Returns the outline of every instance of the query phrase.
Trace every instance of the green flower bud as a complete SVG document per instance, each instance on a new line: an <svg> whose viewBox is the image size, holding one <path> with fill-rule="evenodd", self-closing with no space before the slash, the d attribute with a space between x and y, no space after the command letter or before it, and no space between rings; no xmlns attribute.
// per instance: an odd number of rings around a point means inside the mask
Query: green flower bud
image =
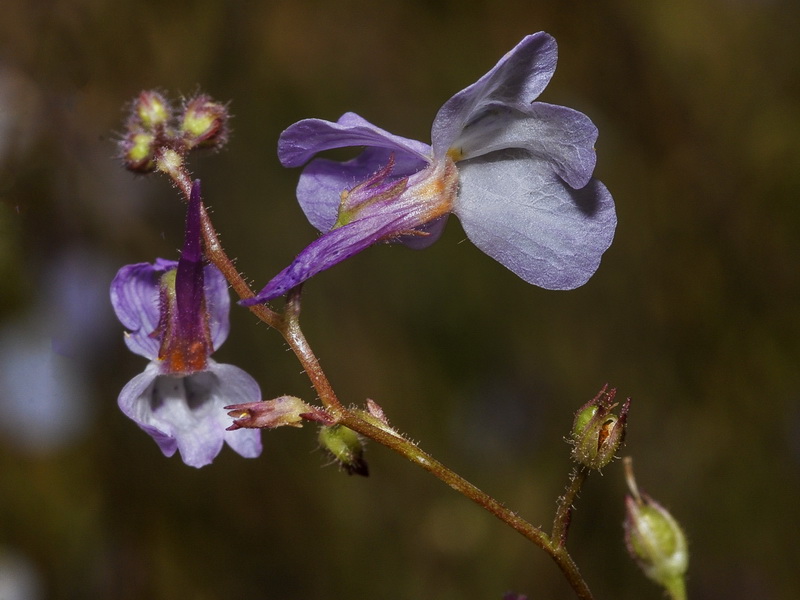
<svg viewBox="0 0 800 600"><path fill-rule="evenodd" d="M624 524L626 545L631 556L639 565L645 575L669 591L673 598L685 598L685 584L684 577L688 567L688 545L684 534L679 524L667 510L647 495L639 492L634 479L630 459L626 457L626 468L628 484L632 494L625 497L626 515Z"/></svg>
<svg viewBox="0 0 800 600"><path fill-rule="evenodd" d="M584 405L576 413L569 441L573 445L572 458L577 462L586 467L599 470L613 460L617 451L624 441L625 430L630 403L630 399L626 399L618 416L611 411L619 404L614 402L616 389L607 390L605 385L595 398Z"/></svg>
<svg viewBox="0 0 800 600"><path fill-rule="evenodd" d="M139 173L148 173L154 171L156 167L155 154L155 143L156 139L153 134L144 132L132 132L127 135L119 142L123 164L128 170Z"/></svg>
<svg viewBox="0 0 800 600"><path fill-rule="evenodd" d="M201 95L192 99L186 104L180 126L180 131L187 149L202 148L220 148L226 143L228 134L227 123L229 117L227 109L224 105L213 101L209 96Z"/></svg>
<svg viewBox="0 0 800 600"><path fill-rule="evenodd" d="M354 431L342 425L335 425L331 426L324 426L320 429L318 440L322 449L350 475L355 474L367 477L369 473L367 464L363 456L364 448L360 436Z"/></svg>
<svg viewBox="0 0 800 600"><path fill-rule="evenodd" d="M162 95L154 91L142 91L134 103L133 112L133 117L146 131L152 131L159 127L165 126L172 117L172 110L169 104Z"/></svg>

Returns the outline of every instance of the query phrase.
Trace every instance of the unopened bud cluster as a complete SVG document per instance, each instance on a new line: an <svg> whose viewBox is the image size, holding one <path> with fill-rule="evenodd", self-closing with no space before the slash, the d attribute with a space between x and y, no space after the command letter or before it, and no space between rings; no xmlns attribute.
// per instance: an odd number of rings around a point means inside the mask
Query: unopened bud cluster
<svg viewBox="0 0 800 600"><path fill-rule="evenodd" d="M148 173L158 170L165 170L161 164L164 156L177 156L181 160L191 150L202 148L219 149L227 142L229 113L226 106L203 94L187 99L179 111L175 111L163 95L155 91L142 91L132 104L124 133L119 143L122 161L127 169L139 173Z"/></svg>
<svg viewBox="0 0 800 600"><path fill-rule="evenodd" d="M605 385L597 396L579 409L576 413L569 441L573 446L572 457L575 461L588 468L599 470L613 460L617 451L624 441L625 430L630 403L630 399L626 400L618 415L612 412L618 405L614 400L616 393L616 389L607 390Z"/></svg>

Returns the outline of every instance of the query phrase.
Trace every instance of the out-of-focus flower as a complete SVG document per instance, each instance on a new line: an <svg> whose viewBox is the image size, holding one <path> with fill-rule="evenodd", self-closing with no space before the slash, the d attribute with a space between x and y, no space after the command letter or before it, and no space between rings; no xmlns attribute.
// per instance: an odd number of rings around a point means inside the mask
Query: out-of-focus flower
<svg viewBox="0 0 800 600"><path fill-rule="evenodd" d="M664 587L674 599L686 598L685 579L689 558L688 543L680 525L668 511L644 492L640 492L635 480L630 457L626 457L625 462L627 481L631 494L625 497L626 517L624 523L626 545L631 556L638 564L647 577Z"/></svg>
<svg viewBox="0 0 800 600"><path fill-rule="evenodd" d="M585 283L598 267L602 255L613 239L617 219L611 194L594 178L596 127L583 113L563 107L534 101L553 77L557 59L556 41L542 31L526 37L479 80L449 99L440 109L432 125L431 145L387 133L354 113L346 113L336 122L308 118L292 125L282 133L277 151L284 167L301 166L318 153L332 148L367 146L359 156L344 163L318 158L306 165L297 188L297 197L309 221L324 234L301 252L291 264L268 283L258 295L242 304L256 304L278 297L305 280L380 241L401 241L415 248L427 247L439 237L449 213L457 214L470 241L526 281L548 289L572 289Z"/></svg>
<svg viewBox="0 0 800 600"><path fill-rule="evenodd" d="M91 366L106 349L110 336L113 316L108 306L107 283L112 272L104 257L89 248L62 246L58 256L50 259L44 267L32 267L40 280L48 282L23 313L15 315L0 327L0 435L15 449L34 454L46 454L56 452L80 439L87 431L94 417L95 395Z"/></svg>
<svg viewBox="0 0 800 600"><path fill-rule="evenodd" d="M178 262L158 258L154 264L141 263L122 267L111 284L111 300L118 318L127 329L125 341L130 350L151 360L142 373L133 378L120 393L118 403L123 412L154 438L165 455L170 456L178 449L186 465L200 467L210 463L219 452L225 441L243 457L255 457L261 453L260 433L256 430L225 431L229 421L224 406L235 403L260 400L260 388L251 376L236 366L216 363L210 356L225 340L229 331L229 299L226 280L215 266L202 264L199 181L194 183L187 214L185 243Z"/></svg>

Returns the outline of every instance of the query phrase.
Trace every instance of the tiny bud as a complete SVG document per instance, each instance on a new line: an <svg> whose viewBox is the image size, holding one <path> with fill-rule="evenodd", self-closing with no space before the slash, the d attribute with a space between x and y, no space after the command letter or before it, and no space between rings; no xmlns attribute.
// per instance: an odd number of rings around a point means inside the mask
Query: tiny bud
<svg viewBox="0 0 800 600"><path fill-rule="evenodd" d="M320 429L318 440L323 450L350 475L357 474L365 477L369 475L368 466L363 456L364 448L360 436L354 431L342 425L334 425L332 426L325 426Z"/></svg>
<svg viewBox="0 0 800 600"><path fill-rule="evenodd" d="M626 475L631 494L625 498L626 516L624 524L626 545L631 556L639 565L646 576L667 589L674 598L685 597L685 586L684 577L688 567L688 545L684 534L680 526L667 510L647 495L639 492L633 474L630 457L625 459Z"/></svg>
<svg viewBox="0 0 800 600"><path fill-rule="evenodd" d="M618 416L610 412L618 405L614 401L616 389L607 390L605 385L597 396L579 409L576 413L569 441L573 445L572 458L577 462L589 468L599 470L613 460L617 451L624 441L626 422L630 404L630 398L624 403Z"/></svg>
<svg viewBox="0 0 800 600"><path fill-rule="evenodd" d="M153 134L142 132L131 132L124 137L119 143L123 164L128 170L139 173L146 173L153 172L156 167L154 146L156 138Z"/></svg>
<svg viewBox="0 0 800 600"><path fill-rule="evenodd" d="M163 148L156 154L156 168L167 175L175 181L179 181L184 174L183 168L184 164L183 156L175 150L167 148Z"/></svg>
<svg viewBox="0 0 800 600"><path fill-rule="evenodd" d="M154 91L142 91L134 103L133 112L133 117L145 130L152 131L159 127L165 126L171 118L172 114L172 110L169 104L162 95Z"/></svg>
<svg viewBox="0 0 800 600"><path fill-rule="evenodd" d="M226 429L233 430L243 428L275 428L286 425L297 427L301 427L303 419L309 414L314 414L318 411L300 399L292 396L282 396L272 400L254 402L232 405L224 407L228 411L228 415L234 419L233 424Z"/></svg>
<svg viewBox="0 0 800 600"><path fill-rule="evenodd" d="M209 96L201 95L192 99L186 104L180 127L187 149L202 148L221 148L227 141L227 121L229 117L227 109L224 105L213 101Z"/></svg>
<svg viewBox="0 0 800 600"><path fill-rule="evenodd" d="M371 416L375 418L383 424L388 426L388 420L381 406L371 399L367 399L366 403L368 412Z"/></svg>

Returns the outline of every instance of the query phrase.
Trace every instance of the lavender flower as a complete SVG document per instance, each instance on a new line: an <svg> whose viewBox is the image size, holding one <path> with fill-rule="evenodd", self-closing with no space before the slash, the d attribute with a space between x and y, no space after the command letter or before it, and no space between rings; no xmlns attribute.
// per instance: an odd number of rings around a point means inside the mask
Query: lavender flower
<svg viewBox="0 0 800 600"><path fill-rule="evenodd" d="M119 408L155 439L165 456L172 456L178 449L186 465L200 467L212 462L225 441L243 457L257 457L261 451L260 433L256 430L225 431L230 421L224 408L228 404L260 400L260 389L254 379L238 367L215 362L210 356L228 336L230 302L225 279L216 267L202 264L199 180L193 186L187 215L185 243L178 262L158 258L154 264L142 263L125 266L118 272L111 285L111 300L118 318L127 329L124 340L130 350L149 359L150 363L122 389L118 399Z"/></svg>
<svg viewBox="0 0 800 600"><path fill-rule="evenodd" d="M357 158L341 163L318 157L303 169L296 196L310 222L324 233L297 256L291 264L268 283L258 295L243 304L261 303L276 298L315 274L380 241L400 241L415 248L427 247L439 237L449 213L457 214L470 241L528 282L548 289L572 289L585 283L597 269L601 256L612 241L617 220L612 197L602 183L592 178L596 158L593 146L598 132L586 115L568 108L534 101L545 88L556 69L557 49L555 39L543 32L526 37L479 80L446 101L433 121L431 145L390 134L353 113L346 113L336 122L306 118L283 131L277 151L284 167L301 166L319 152L339 147L366 146Z"/></svg>

